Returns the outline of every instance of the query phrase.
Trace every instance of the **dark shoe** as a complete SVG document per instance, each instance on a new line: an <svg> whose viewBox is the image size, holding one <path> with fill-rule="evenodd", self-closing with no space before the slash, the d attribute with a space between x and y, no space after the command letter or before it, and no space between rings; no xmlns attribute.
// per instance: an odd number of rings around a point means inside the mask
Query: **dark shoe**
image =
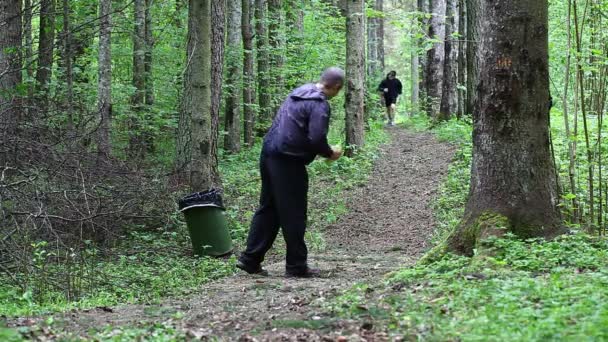
<svg viewBox="0 0 608 342"><path fill-rule="evenodd" d="M252 266L246 264L239 260L236 264L236 267L248 273L248 274L252 274L264 276L268 276L269 275L267 271L265 270L259 265L256 267L250 267Z"/></svg>
<svg viewBox="0 0 608 342"><path fill-rule="evenodd" d="M309 278L320 277L322 272L318 269L314 268L310 268L308 267L305 271L299 272L292 272L286 271L285 276L289 278Z"/></svg>

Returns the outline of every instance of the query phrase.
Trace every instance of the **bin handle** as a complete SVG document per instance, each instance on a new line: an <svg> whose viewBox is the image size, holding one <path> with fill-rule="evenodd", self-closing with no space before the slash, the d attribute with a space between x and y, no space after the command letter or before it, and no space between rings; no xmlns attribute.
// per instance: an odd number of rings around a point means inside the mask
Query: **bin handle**
<svg viewBox="0 0 608 342"><path fill-rule="evenodd" d="M181 212L183 212L187 210L192 208L203 207L214 207L219 208L223 210L225 210L225 208L221 206L216 205L216 204L209 203L207 204L197 204L188 206L179 210Z"/></svg>

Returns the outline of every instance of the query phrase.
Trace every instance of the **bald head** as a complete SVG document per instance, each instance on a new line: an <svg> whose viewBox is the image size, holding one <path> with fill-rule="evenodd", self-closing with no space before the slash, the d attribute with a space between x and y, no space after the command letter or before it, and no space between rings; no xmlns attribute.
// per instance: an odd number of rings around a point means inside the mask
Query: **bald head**
<svg viewBox="0 0 608 342"><path fill-rule="evenodd" d="M344 71L340 68L336 67L330 67L325 70L322 74L319 83L323 84L327 88L341 87L344 83L345 75Z"/></svg>

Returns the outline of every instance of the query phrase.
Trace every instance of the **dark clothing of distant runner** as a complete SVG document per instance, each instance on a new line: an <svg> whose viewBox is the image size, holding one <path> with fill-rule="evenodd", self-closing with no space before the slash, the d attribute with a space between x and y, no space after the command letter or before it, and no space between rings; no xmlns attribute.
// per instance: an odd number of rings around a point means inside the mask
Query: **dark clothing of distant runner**
<svg viewBox="0 0 608 342"><path fill-rule="evenodd" d="M308 176L306 167L318 154L329 158L333 152L327 141L327 136L330 114L330 107L325 95L313 84L307 84L298 88L291 93L280 108L271 128L265 137L260 159L260 169L262 184L259 208L253 217L247 241L247 247L240 257L240 261L255 269L262 263L266 252L270 249L281 226L287 249L286 262L286 271L292 274L307 272L307 248L304 240L307 218L307 206Z"/></svg>
<svg viewBox="0 0 608 342"><path fill-rule="evenodd" d="M390 107L391 104L395 104L398 96L402 94L402 85L400 81L396 78L391 79L385 78L378 87L378 91L382 92L384 97L386 107ZM388 92L385 92L384 89L388 89Z"/></svg>

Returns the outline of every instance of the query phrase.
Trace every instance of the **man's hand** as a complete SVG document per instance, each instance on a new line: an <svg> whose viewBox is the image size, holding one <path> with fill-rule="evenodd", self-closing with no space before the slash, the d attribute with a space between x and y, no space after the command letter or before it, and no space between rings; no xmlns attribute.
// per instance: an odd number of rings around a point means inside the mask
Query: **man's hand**
<svg viewBox="0 0 608 342"><path fill-rule="evenodd" d="M332 146L332 154L328 159L332 161L338 160L342 155L343 153L341 147L337 146Z"/></svg>

